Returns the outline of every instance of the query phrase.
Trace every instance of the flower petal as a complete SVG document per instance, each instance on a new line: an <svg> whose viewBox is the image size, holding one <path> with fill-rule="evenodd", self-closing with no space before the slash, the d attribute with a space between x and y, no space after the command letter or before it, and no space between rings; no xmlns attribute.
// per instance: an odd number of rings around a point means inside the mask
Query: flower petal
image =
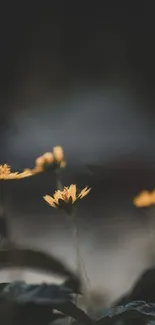
<svg viewBox="0 0 155 325"><path fill-rule="evenodd" d="M54 199L57 204L59 204L59 199L63 199L62 196L63 191L57 190L54 195Z"/></svg>
<svg viewBox="0 0 155 325"><path fill-rule="evenodd" d="M79 199L82 199L84 197L90 192L91 188L86 187L82 190L81 191L78 196Z"/></svg>
<svg viewBox="0 0 155 325"><path fill-rule="evenodd" d="M44 200L51 206L55 208L56 208L55 202L54 198L50 197L52 196L46 195L42 197L44 198Z"/></svg>
<svg viewBox="0 0 155 325"><path fill-rule="evenodd" d="M71 184L68 190L69 194L69 197L73 198L72 199L72 203L74 203L75 202L77 198L76 197L76 184L72 184L72 186Z"/></svg>
<svg viewBox="0 0 155 325"><path fill-rule="evenodd" d="M19 173L17 172L13 172L15 173L10 173L7 177L6 175L6 179L18 179L19 177Z"/></svg>
<svg viewBox="0 0 155 325"><path fill-rule="evenodd" d="M28 171L25 171L21 173L18 174L17 177L19 179L27 177L32 176L32 172L27 170Z"/></svg>

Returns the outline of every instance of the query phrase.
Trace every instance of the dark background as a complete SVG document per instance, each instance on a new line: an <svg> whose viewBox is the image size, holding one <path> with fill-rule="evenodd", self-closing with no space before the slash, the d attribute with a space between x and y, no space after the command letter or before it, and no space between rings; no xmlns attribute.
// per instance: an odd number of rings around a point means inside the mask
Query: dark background
<svg viewBox="0 0 155 325"><path fill-rule="evenodd" d="M62 172L62 180L66 186L76 182L79 189L87 185L92 186L92 192L78 206L78 220L81 238L81 244L88 273L91 279L93 289L98 287L109 295L110 301L128 289L135 279L152 261L149 226L153 219L153 214L149 211L136 209L132 203L133 198L142 188L153 189L155 182L155 157L154 144L155 136L154 121L155 117L154 104L155 49L154 42L155 31L153 2L133 2L99 1L53 1L34 5L26 2L18 4L6 2L1 8L0 95L0 162L11 164L14 170L20 170L34 165L35 158L45 152L51 150L54 145L61 145L64 149L68 167ZM5 182L5 198L12 231L12 236L16 242L35 247L40 247L61 257L74 268L75 256L67 223L64 215L47 206L42 199L43 194L54 192L54 179L48 175L40 175L33 178L17 181ZM26 273L25 279L38 281L38 275Z"/></svg>

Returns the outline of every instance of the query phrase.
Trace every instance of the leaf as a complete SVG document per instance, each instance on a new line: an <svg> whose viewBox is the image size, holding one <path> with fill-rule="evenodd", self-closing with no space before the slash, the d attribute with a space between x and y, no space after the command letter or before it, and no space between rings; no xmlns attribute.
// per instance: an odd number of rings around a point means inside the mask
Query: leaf
<svg viewBox="0 0 155 325"><path fill-rule="evenodd" d="M56 309L67 315L72 317L73 318L77 321L84 324L89 325L93 325L93 322L85 312L76 306L73 302L69 301L67 302L66 302L62 305L55 305L55 309Z"/></svg>
<svg viewBox="0 0 155 325"><path fill-rule="evenodd" d="M0 293L0 299L7 299L8 301L12 300L17 302L19 304L33 303L38 304L46 304L44 305L51 304L56 304L60 303L61 304L69 300L72 300L72 293L70 289L66 288L61 285L52 284L48 284L44 283L39 285L37 284L27 284L23 281L16 281L18 282L9 283L3 287L2 291Z"/></svg>
<svg viewBox="0 0 155 325"><path fill-rule="evenodd" d="M98 324L96 325L143 325L143 324L147 325L150 321L155 319L155 304L146 304L145 302L141 301L136 301L131 303L124 306L121 306L113 307L107 311L105 315L104 313L104 317L95 322Z"/></svg>
<svg viewBox="0 0 155 325"><path fill-rule="evenodd" d="M130 291L130 292L125 295L115 303L115 305L126 304L130 302L138 300L142 300L148 303L155 303L155 268L151 268L147 270L138 278L138 279L131 290Z"/></svg>
<svg viewBox="0 0 155 325"><path fill-rule="evenodd" d="M15 283L6 284L2 289L0 293L0 308L3 304L3 310L13 310L13 315L16 315L16 319L20 319L21 325L25 321L24 325L30 325L32 321L31 316L33 314L33 325L36 325L35 320L38 319L38 313L44 313L47 318L48 314L52 321L53 319L53 313L55 309L60 312L64 314L72 317L76 320L88 325L92 325L91 319L87 316L85 312L78 308L72 301L72 294L71 290L61 285L49 284L33 285L35 284L29 285L24 282L13 282ZM27 322L26 324L26 320L23 320L23 315L26 315ZM41 322L42 317L39 324L45 324Z"/></svg>
<svg viewBox="0 0 155 325"><path fill-rule="evenodd" d="M28 249L22 249L12 248L14 249L1 250L0 253L0 269L11 267L11 268L16 267L32 269L43 271L48 273L52 273L56 274L60 276L65 276L73 278L75 278L75 277L74 273L67 268L64 264L55 257L39 251Z"/></svg>
<svg viewBox="0 0 155 325"><path fill-rule="evenodd" d="M76 277L72 278L74 277L69 277L63 284L65 287L70 288L73 292L77 294L81 294L81 282L79 278Z"/></svg>
<svg viewBox="0 0 155 325"><path fill-rule="evenodd" d="M18 305L12 302L3 301L3 304L1 300L0 301L0 318L1 320L3 325L48 325L55 320L65 318L66 316L59 313L55 313L51 307L47 305L40 305L40 306L30 303L23 305Z"/></svg>

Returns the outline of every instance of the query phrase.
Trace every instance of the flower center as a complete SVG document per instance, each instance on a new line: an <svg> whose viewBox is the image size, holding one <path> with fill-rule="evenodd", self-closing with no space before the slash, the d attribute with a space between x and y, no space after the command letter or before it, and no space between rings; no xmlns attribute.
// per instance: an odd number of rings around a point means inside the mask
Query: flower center
<svg viewBox="0 0 155 325"><path fill-rule="evenodd" d="M6 165L1 165L0 168L0 174L3 175L8 176L10 173L10 167Z"/></svg>

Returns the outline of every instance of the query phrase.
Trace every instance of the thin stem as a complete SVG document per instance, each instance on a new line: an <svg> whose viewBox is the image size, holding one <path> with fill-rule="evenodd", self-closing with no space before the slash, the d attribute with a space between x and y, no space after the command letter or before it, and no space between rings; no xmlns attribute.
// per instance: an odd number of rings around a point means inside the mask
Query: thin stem
<svg viewBox="0 0 155 325"><path fill-rule="evenodd" d="M73 240L76 252L76 256L77 270L78 275L80 279L82 278L81 275L81 264L80 251L78 241L78 235L77 228L75 224L75 214L72 208L72 213L71 213L67 216L69 216L69 221L71 225L72 229ZM75 304L78 305L78 292L75 297ZM69 320L69 325L72 325L73 320L71 316Z"/></svg>
<svg viewBox="0 0 155 325"><path fill-rule="evenodd" d="M1 238L0 239L2 242L2 249L10 250L11 253L11 248L13 248L13 244L10 239L9 224L8 226L7 214L5 202L4 191L4 180L0 180L0 193L1 207L2 211L0 215L0 234ZM10 274L9 281L10 281L12 277L12 273L10 270ZM4 239L4 243L3 241Z"/></svg>
<svg viewBox="0 0 155 325"><path fill-rule="evenodd" d="M1 200L2 212L2 216L5 216L5 211L4 196L4 181L3 178L0 182L1 187L0 185L1 193Z"/></svg>
<svg viewBox="0 0 155 325"><path fill-rule="evenodd" d="M155 241L155 227L154 212L153 214L154 209L150 208L147 211L147 213L149 221L149 231L150 243L151 249L150 247L151 256L154 263L155 260L155 251L154 247Z"/></svg>
<svg viewBox="0 0 155 325"><path fill-rule="evenodd" d="M0 229L1 227L0 231L2 236L2 238L8 239L9 236L8 229L7 215L5 207L4 190L4 181L2 180L0 180L0 189L1 203L1 207L2 211L0 217Z"/></svg>
<svg viewBox="0 0 155 325"><path fill-rule="evenodd" d="M80 279L83 279L83 273L87 284L90 290L90 280L88 276L86 271L85 266L81 257L80 250L78 230L77 227L75 213L75 208L73 211L73 205L70 213L69 210L67 214L69 217L69 223L71 224L73 237L74 244L76 252L77 271ZM56 183L56 189L59 190L63 190L63 184L61 183L59 175L60 175L60 169L56 169L55 171ZM88 291L85 287L84 289L84 294L85 302L86 307L88 307L88 303L89 299L88 300L89 294L88 296ZM78 295L77 293L75 302L77 305L78 301ZM72 319L70 319L69 324L73 323L72 322Z"/></svg>
<svg viewBox="0 0 155 325"><path fill-rule="evenodd" d="M56 186L56 190L61 190L59 191L63 190L63 185L61 181L59 175L60 177L60 171L61 170L57 169L55 171L55 178ZM74 321L72 317L69 317L69 325L73 325L72 324ZM75 300L76 305L78 302L78 294L77 294ZM74 235L73 237L75 238Z"/></svg>
<svg viewBox="0 0 155 325"><path fill-rule="evenodd" d="M88 309L89 300L89 296L88 292L90 289L90 280L87 274L85 267L85 265L81 256L80 249L80 243L78 231L75 214L75 209L73 210L72 208L72 212L69 216L69 220L71 224L72 227L73 239L76 251L77 269L78 274L81 279L82 279L84 275L84 277L86 281L87 287L87 289L85 285L84 288L84 295L85 305L87 308Z"/></svg>
<svg viewBox="0 0 155 325"><path fill-rule="evenodd" d="M56 190L63 190L63 186L59 176L60 172L60 170L58 169L55 170L56 185Z"/></svg>
<svg viewBox="0 0 155 325"><path fill-rule="evenodd" d="M80 275L81 266L81 258L80 253L79 242L79 238L77 229L76 224L75 211L74 213L72 209L72 213L69 216L69 220L72 228L72 232L74 244L76 252L77 269L77 270L79 273L80 276L81 274Z"/></svg>

